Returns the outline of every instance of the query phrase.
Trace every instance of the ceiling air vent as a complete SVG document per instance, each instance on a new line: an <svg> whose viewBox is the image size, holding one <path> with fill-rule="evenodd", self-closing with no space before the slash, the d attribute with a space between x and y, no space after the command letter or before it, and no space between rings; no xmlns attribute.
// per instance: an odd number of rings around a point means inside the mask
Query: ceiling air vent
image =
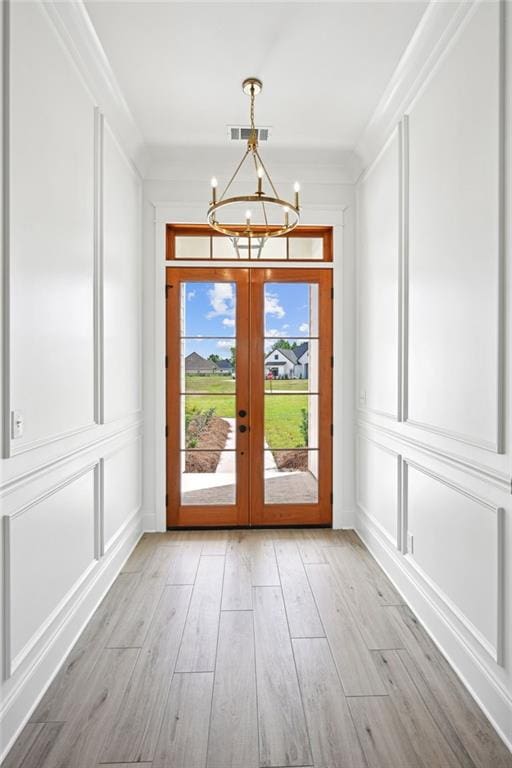
<svg viewBox="0 0 512 768"><path fill-rule="evenodd" d="M246 141L249 139L251 128L243 126L228 126L228 136L231 141ZM270 127L260 127L256 129L258 142L267 142L270 134Z"/></svg>

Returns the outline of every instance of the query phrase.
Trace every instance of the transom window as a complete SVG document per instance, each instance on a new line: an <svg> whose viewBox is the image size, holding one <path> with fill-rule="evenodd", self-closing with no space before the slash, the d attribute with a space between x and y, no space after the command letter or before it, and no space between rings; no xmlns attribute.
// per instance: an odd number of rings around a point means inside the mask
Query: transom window
<svg viewBox="0 0 512 768"><path fill-rule="evenodd" d="M231 238L215 232L206 225L167 224L167 260L196 261L234 260L239 261L291 261L295 262L308 261L332 261L332 227L298 227L286 236L270 238L263 240L259 238Z"/></svg>

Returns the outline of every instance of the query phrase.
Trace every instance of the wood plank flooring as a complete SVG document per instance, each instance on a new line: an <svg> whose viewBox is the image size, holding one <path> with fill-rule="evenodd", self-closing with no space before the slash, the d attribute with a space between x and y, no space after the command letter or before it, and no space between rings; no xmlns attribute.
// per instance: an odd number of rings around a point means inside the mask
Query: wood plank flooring
<svg viewBox="0 0 512 768"><path fill-rule="evenodd" d="M512 768L512 756L434 644L354 532L319 530L237 530L145 534L77 642L3 764L4 768L244 768L487 768Z"/></svg>

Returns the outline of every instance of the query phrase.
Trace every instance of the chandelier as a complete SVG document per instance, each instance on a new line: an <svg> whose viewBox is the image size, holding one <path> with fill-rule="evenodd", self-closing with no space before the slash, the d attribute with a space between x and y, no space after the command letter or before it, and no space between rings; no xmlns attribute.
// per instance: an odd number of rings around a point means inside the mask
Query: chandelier
<svg viewBox="0 0 512 768"><path fill-rule="evenodd" d="M300 185L296 182L294 186L294 203L289 202L279 196L258 149L258 136L254 120L254 108L255 96L262 91L262 82L256 78L247 78L242 85L244 93L250 97L250 131L245 153L221 195L217 196L218 183L216 177L211 180L211 201L207 213L208 224L215 230L231 238L238 254L240 249L251 249L251 240L255 238L259 255L267 238L285 235L298 225L300 218L299 193ZM232 196L228 194L246 161L253 167L256 189L253 193L243 195L237 194Z"/></svg>

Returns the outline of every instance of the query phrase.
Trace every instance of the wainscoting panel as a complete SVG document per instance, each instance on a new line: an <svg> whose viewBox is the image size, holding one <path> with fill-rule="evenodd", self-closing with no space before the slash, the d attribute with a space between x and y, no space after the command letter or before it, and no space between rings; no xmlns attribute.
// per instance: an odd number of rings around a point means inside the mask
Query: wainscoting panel
<svg viewBox="0 0 512 768"><path fill-rule="evenodd" d="M11 21L10 64L10 240L8 250L11 283L10 298L10 402L5 407L20 411L24 422L23 435L9 442L12 455L94 426L94 318L93 295L94 261L94 104L75 66L61 43L42 4L12 2L10 6Z"/></svg>
<svg viewBox="0 0 512 768"><path fill-rule="evenodd" d="M98 523L96 462L67 478L9 516L4 516L5 536L4 590L6 601L6 616L4 647L6 676L12 674L33 646L63 604L68 602L73 592L95 562L97 555L97 527Z"/></svg>
<svg viewBox="0 0 512 768"><path fill-rule="evenodd" d="M408 111L409 158L408 337L408 385L407 418L412 425L493 451L501 451L501 385L503 344L499 281L502 254L501 221L502 125L500 59L500 3L480 3Z"/></svg>
<svg viewBox="0 0 512 768"><path fill-rule="evenodd" d="M400 319L399 292L399 171L398 132L396 129L391 140L360 184L358 197L359 242L358 263L358 291L359 299L358 322L358 391L356 395L359 408L397 420L399 410L399 323Z"/></svg>
<svg viewBox="0 0 512 768"><path fill-rule="evenodd" d="M357 460L356 497L358 506L395 548L401 548L401 508L400 485L401 459L398 454L374 440L358 435L357 440Z"/></svg>
<svg viewBox="0 0 512 768"><path fill-rule="evenodd" d="M502 536L503 510L444 477L408 461L404 475L406 479L404 511L407 532L406 541L407 558L416 567L458 618L488 652L495 661L501 662L502 640L501 636L503 587Z"/></svg>
<svg viewBox="0 0 512 768"><path fill-rule="evenodd" d="M141 505L142 488L141 477L142 455L142 436L138 436L127 443L123 444L112 453L107 453L102 460L102 474L103 496L102 502L103 522L102 550L104 553L109 551L132 519L133 515L139 512Z"/></svg>

